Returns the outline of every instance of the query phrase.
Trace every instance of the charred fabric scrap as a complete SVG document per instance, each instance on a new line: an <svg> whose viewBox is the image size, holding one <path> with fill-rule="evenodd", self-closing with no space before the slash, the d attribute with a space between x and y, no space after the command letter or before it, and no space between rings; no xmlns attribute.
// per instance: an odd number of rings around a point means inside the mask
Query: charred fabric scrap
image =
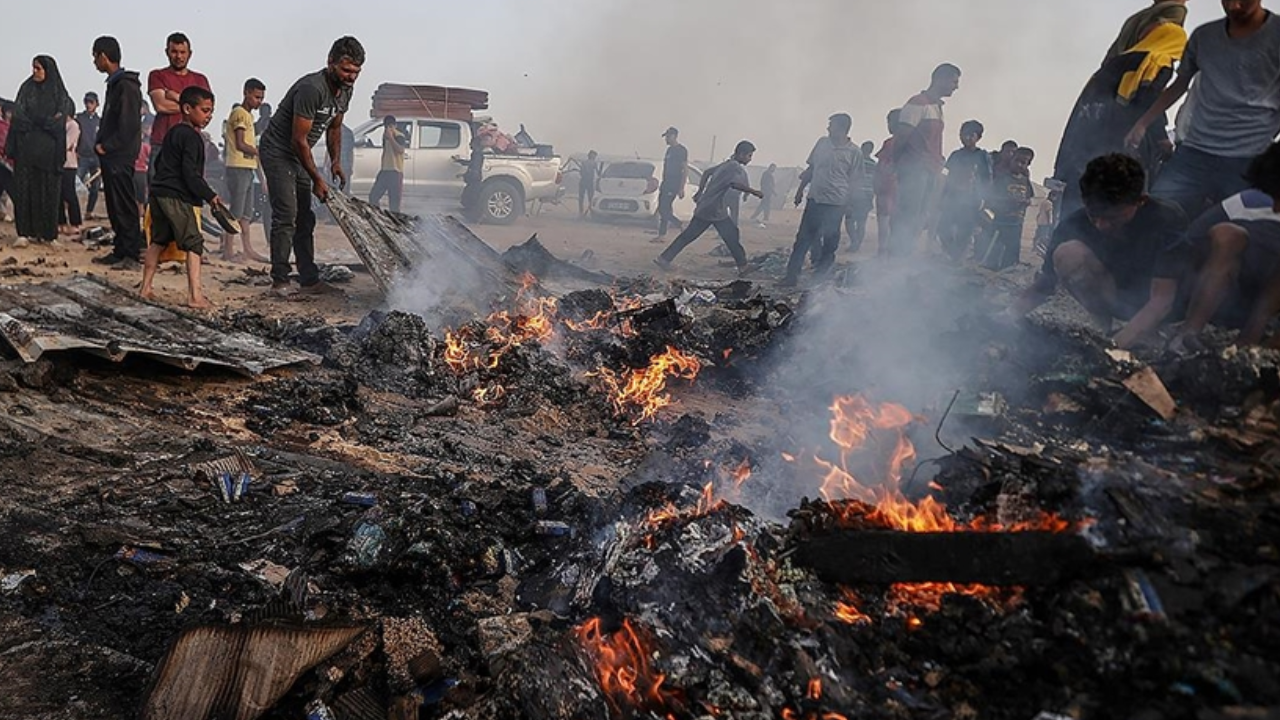
<svg viewBox="0 0 1280 720"><path fill-rule="evenodd" d="M850 393L813 405L759 382L787 359L797 319L789 306L746 287L680 288L660 299L645 282L547 299L529 284L508 294L507 307L467 326L438 331L406 313L374 314L353 328L236 314L228 325L323 358L323 367L210 397L195 380L180 390L244 421L257 442L232 442L202 426L182 427L150 403L153 387L120 381L106 394L100 369L74 369L48 403L20 386L9 407L84 406L81 429L97 439L100 456L77 454L1 422L0 466L9 477L38 461L89 501L68 500L49 487L21 488L0 504L12 542L0 546L0 617L22 643L0 649L0 673L21 678L24 656L64 670L28 693L50 706L75 692L84 715L174 717L737 718L1136 716L1230 717L1236 708L1280 705L1276 490L1280 397L1258 378L1275 377L1274 355L1225 351L1154 364L1107 354L1091 337L1044 326L1024 334L980 320L960 330L975 392L990 396L990 438L945 453L931 444L946 403L924 413ZM815 420L831 431L822 447L797 447L785 428L763 438L734 439L738 421L781 427ZM1169 420L1123 382L1148 367L1181 405ZM760 401L724 405L714 417L682 416L678 399L719 389ZM781 487L795 490L786 526L744 508ZM234 496L208 476L248 465L250 484ZM127 408L142 427L120 448L106 431ZM1198 399L1192 379L1237 402L1227 408ZM93 685L96 673L115 673L110 689Z"/></svg>

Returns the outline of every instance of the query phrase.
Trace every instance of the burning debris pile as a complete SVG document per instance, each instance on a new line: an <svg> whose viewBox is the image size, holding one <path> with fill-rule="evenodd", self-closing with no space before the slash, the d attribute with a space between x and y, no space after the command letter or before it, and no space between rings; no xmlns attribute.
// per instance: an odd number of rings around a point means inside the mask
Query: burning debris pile
<svg viewBox="0 0 1280 720"><path fill-rule="evenodd" d="M813 341L812 317L843 301L876 313L874 297L816 297L792 306L744 284L657 293L644 282L553 297L531 276L482 319L441 329L405 312L375 313L349 326L236 313L223 319L232 328L323 357L323 366L255 381L59 359L57 390L15 383L0 396L0 472L19 479L0 502L0 520L12 539L0 552L0 671L20 690L0 699L0 715L49 718L94 716L290 718L761 718L1116 717L1237 717L1280 702L1278 529L1274 508L1280 392L1263 382L1242 393L1237 378L1271 377L1267 357L1228 353L1154 364L1110 354L1086 335L999 325L972 299L920 293L926 312L966 306L949 346L967 385L932 402L897 397L858 360L797 392L777 383ZM1195 403L1167 419L1155 407L1151 376L1173 397L1195 397L1189 368L1212 366L1236 408ZM834 344L822 361L840 364Z"/></svg>

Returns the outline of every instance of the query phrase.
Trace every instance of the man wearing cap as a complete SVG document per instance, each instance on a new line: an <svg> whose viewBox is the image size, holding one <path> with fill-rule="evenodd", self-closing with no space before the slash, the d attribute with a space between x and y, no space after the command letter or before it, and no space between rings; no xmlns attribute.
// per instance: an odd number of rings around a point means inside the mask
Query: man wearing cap
<svg viewBox="0 0 1280 720"><path fill-rule="evenodd" d="M88 188L88 195L86 211L88 219L95 219L95 211L101 186L100 177L95 177L91 183L89 178L98 174L100 163L95 149L100 121L98 113L99 98L96 92L89 91L84 97L85 110L75 116L80 132L76 148L78 177Z"/></svg>
<svg viewBox="0 0 1280 720"><path fill-rule="evenodd" d="M736 146L734 156L703 174L698 192L694 196L696 206L693 217L686 228L673 240L671 244L654 262L664 270L671 268L671 263L682 250L695 241L713 225L734 258L740 274L746 274L748 267L746 255L739 238L739 228L731 216L726 197L733 191L752 195L762 199L763 193L750 187L746 166L752 161L756 147L745 139Z"/></svg>
<svg viewBox="0 0 1280 720"><path fill-rule="evenodd" d="M669 224L681 229L683 224L674 214L673 204L676 198L684 198L688 174L688 150L678 141L679 131L674 127L670 127L663 133L667 146L659 192L658 216L659 214L658 241L665 237Z"/></svg>

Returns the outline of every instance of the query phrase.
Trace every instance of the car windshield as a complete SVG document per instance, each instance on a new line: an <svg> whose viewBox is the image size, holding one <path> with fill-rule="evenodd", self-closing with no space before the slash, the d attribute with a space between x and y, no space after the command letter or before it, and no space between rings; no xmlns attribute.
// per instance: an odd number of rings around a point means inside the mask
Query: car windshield
<svg viewBox="0 0 1280 720"><path fill-rule="evenodd" d="M655 167L652 163L642 162L616 162L610 164L603 172L602 177L625 179L649 179L655 177Z"/></svg>

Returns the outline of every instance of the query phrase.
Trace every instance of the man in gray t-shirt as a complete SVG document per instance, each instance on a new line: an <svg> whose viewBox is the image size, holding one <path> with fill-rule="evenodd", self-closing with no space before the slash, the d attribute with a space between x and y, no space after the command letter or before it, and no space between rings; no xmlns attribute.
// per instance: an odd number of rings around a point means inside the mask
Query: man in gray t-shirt
<svg viewBox="0 0 1280 720"><path fill-rule="evenodd" d="M854 191L862 181L864 159L860 149L849 137L852 121L848 114L842 113L829 117L828 134L817 141L807 161L807 167L800 177L801 183L796 193L795 204L799 207L808 186L809 195L784 278L779 285L790 287L797 285L806 255L813 252L816 272L823 273L833 267L841 236L841 223Z"/></svg>
<svg viewBox="0 0 1280 720"><path fill-rule="evenodd" d="M1178 203L1190 217L1196 217L1206 208L1248 188L1243 178L1251 159L1267 149L1280 130L1280 20L1262 7L1262 0L1239 0L1229 4L1224 19L1202 25L1190 36L1177 78L1130 132L1126 142L1135 148L1151 124L1188 92L1192 79L1196 80L1195 101L1177 150L1156 179L1151 195Z"/></svg>
<svg viewBox="0 0 1280 720"><path fill-rule="evenodd" d="M682 250L700 237L707 229L714 226L734 258L740 273L745 273L747 266L745 251L741 244L738 225L731 219L728 204L728 194L733 191L749 194L759 198L763 197L761 192L750 187L746 167L754 156L755 146L747 141L742 141L737 146L733 157L703 174L699 190L694 197L696 205L693 217L685 228L654 262L664 269L669 269L673 260Z"/></svg>
<svg viewBox="0 0 1280 720"><path fill-rule="evenodd" d="M330 287L320 281L318 268L314 261L314 231L316 220L311 201L312 194L323 202L329 194L328 183L318 170L312 156L312 148L325 136L331 165L329 175L340 184L346 184L346 174L341 165L342 121L365 58L364 49L354 37L342 37L332 45L325 70L304 76L291 87L280 102L259 142L261 164L268 188L272 218L270 236L272 293L286 296L293 292L289 282L291 252L296 258L301 291L313 293L331 291Z"/></svg>

